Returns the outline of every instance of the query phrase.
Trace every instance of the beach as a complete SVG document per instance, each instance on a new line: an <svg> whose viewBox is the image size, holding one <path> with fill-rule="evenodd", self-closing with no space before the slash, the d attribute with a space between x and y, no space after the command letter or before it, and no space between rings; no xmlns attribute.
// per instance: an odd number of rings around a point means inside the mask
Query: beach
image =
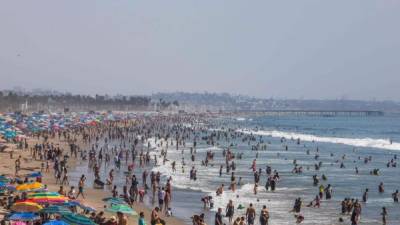
<svg viewBox="0 0 400 225"><path fill-rule="evenodd" d="M23 160L20 170L17 177L23 178L25 175L36 171L40 171L42 161L33 159L30 148L36 144L42 144L43 139L37 139L32 137L27 140L29 146L28 149L17 149L16 144L10 144L8 149L5 151L0 153L1 169L1 174L8 175L14 178L15 174L15 160L21 156ZM89 185L85 189L86 198L84 199L80 198L84 203L96 209L98 212L103 211L106 204L102 199L110 196L109 192L105 190L95 189ZM43 172L43 177L42 178L43 184L47 185L49 191L57 192L62 185L67 190L72 185L76 186L79 184L71 182L70 185L63 185L56 184L56 179L54 175L54 171L50 170L50 172ZM138 212L144 212L145 217L148 224L151 224L150 217L152 209L145 206L144 204L134 203L133 206L134 210ZM48 142L61 147L59 148L66 150L69 146L66 142L57 138L51 138L46 141ZM162 217L166 222L166 224L182 225L186 224L183 221L174 217L166 217ZM73 170L79 162L79 159L71 158L68 164L68 169ZM128 217L128 224L136 225L138 218L136 217ZM1 210L0 219L9 211ZM80 140L79 142L81 148L87 147ZM115 216L115 214L110 213L106 213L107 217ZM71 180L79 179L79 177L73 177L72 175ZM10 158L10 152L12 152L14 158Z"/></svg>
<svg viewBox="0 0 400 225"><path fill-rule="evenodd" d="M13 159L10 161L10 148L1 154L5 174L14 175L15 160L21 155L22 161L19 176L41 170L41 162L50 162L50 172L43 172L43 184L47 184L50 191L59 191L61 180L55 179L55 170L68 175L69 184L63 186L66 191L71 186L77 187L84 176L84 198L77 197L82 204L96 209L96 213L109 209L110 205L102 199L112 197L131 206L137 213L144 212L147 224L157 224L151 214L152 210L159 206L158 219L168 225L193 224L197 225L214 224L216 218L221 218L221 224L246 224L264 225L266 221L274 224L339 225L348 222L367 225L379 224L382 220L381 211L385 206L385 218L394 223L400 220L399 214L395 213L398 206L396 202L399 172L397 165L397 153L400 137L396 132L397 123L393 122L394 117L354 118L339 117L335 118L311 117L257 117L237 118L224 115L212 116L194 114L184 115L174 114L168 115L154 114L150 115L137 115L132 119L102 120L111 116L84 116L87 120L84 124L76 127L71 124L68 130L55 130L41 132L26 138L28 147L23 150L14 148ZM128 224L137 224L136 217L128 216ZM65 171L60 163L63 157L68 162ZM104 183L103 189L95 189L93 184ZM42 150L37 144L47 143ZM392 135L388 140L386 134L390 131ZM114 214L106 213L109 219Z"/></svg>

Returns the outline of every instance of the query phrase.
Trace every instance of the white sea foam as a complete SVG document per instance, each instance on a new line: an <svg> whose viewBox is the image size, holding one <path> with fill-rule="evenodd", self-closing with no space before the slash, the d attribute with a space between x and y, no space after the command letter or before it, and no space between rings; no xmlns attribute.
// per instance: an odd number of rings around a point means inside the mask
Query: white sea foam
<svg viewBox="0 0 400 225"><path fill-rule="evenodd" d="M168 162L164 165L159 165L153 168L152 171L159 172L164 176L168 177L172 177L172 185L177 188L204 192L203 193L208 196L212 196L214 203L214 207L211 211L215 211L219 208L224 209L230 200L233 200L235 207L235 215L238 216L244 215L247 207L251 203L258 209L265 205L269 208L275 209L271 213L271 223L286 225L292 225L295 219L289 217L288 210L292 207L293 201L283 197L288 195L290 193L295 193L299 191L305 190L305 188L297 187L277 187L276 192L266 192L262 184L258 189L258 194L254 196L253 189L255 184L246 183L238 187L238 188L234 193L226 187L222 195L216 196L215 184L219 183L220 177L218 176L219 170L219 166L209 167L202 167L188 160L185 166L185 172L183 173L180 166L181 151L169 150L168 154L171 160L177 160L176 172L172 172L171 162ZM313 212L305 210L304 214L307 218L307 221L303 224L311 224L330 225L333 221L326 219L322 221L319 219L313 219ZM189 180L189 171L192 166L195 166L198 171L197 181ZM148 140L152 148L156 151L160 151L163 147L158 147L159 139L156 143L154 138ZM197 151L206 151L210 150L215 151L219 151L223 149L217 147L198 148ZM245 209L237 209L240 203ZM210 187L210 182L214 182L213 187ZM197 204L202 204L199 199ZM185 152L189 151L185 148ZM221 180L221 183L226 183Z"/></svg>
<svg viewBox="0 0 400 225"><path fill-rule="evenodd" d="M287 139L299 139L303 141L312 141L329 143L342 144L358 147L364 147L377 148L391 150L400 150L400 143L394 142L392 143L387 139L359 138L351 138L329 137L325 137L306 134L297 133L293 132L286 132L274 130L257 130L241 129L237 131L249 134L269 136L280 138L283 137Z"/></svg>

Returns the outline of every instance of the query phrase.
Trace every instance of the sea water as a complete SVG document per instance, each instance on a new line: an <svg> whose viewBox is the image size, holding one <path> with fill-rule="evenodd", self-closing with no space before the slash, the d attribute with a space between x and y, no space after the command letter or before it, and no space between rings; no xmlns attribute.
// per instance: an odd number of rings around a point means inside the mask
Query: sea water
<svg viewBox="0 0 400 225"><path fill-rule="evenodd" d="M349 224L349 217L340 214L340 203L345 198L361 199L364 189L369 188L369 197L367 203L362 203L362 224L380 224L381 218L380 214L383 206L387 208L389 224L400 224L400 205L392 202L391 193L400 188L400 168L386 167L386 163L400 152L400 116L364 117L326 117L269 116L263 117L220 118L213 121L214 129L223 129L230 128L248 134L261 135L268 150L258 151L257 168L263 168L257 196L253 192L254 177L250 167L257 151L252 151L249 145L238 140L221 141L214 146L210 146L202 141L198 141L195 163L190 160L190 151L191 143L187 143L185 148L180 147L178 151L172 145L168 150L168 162L163 166L159 159L159 165L150 170L163 174L163 184L168 177L172 177L173 191L172 207L174 215L191 224L190 217L194 214L206 213L207 224L213 224L215 210L219 207L224 209L230 199L237 207L240 203L246 207L251 203L255 205L258 214L263 204L270 210L270 224L295 224L294 215L289 212L293 207L295 198L301 197L303 201L302 213L305 218L303 224ZM243 153L242 160L236 160L236 181L241 176L243 185L238 186L235 194L227 189L230 182L230 174L226 174L224 167L223 176L219 177L219 167L226 162L221 152L233 141L234 147L229 148L235 153ZM313 185L312 174L321 177L322 173L328 177L328 181L320 181L324 186L331 184L333 191L333 200L322 200L320 209L304 207L318 194L318 187ZM265 170L266 164L279 172L281 178L275 192L266 191L264 187L266 180ZM212 195L215 205L213 210L203 210L201 197ZM210 150L215 153L214 159L208 167L201 166L201 161ZM121 188L125 183L125 177L122 170L116 172L116 185ZM303 169L303 174L292 173L294 158ZM192 165L197 169L197 181L189 180L189 172ZM225 184L225 193L216 197L215 191L221 183ZM385 194L378 194L378 184L384 182ZM324 162L321 169L315 172L313 165L320 161ZM151 138L154 154L159 154L160 149ZM185 172L181 171L180 163L183 156L186 160ZM83 163L76 170L80 172L88 170L87 164ZM380 168L380 176L369 175L374 168ZM246 214L244 210L235 210L235 217ZM177 161L176 172L172 172L171 161ZM372 156L372 162L365 164L363 158ZM139 178L143 169L137 168L135 172ZM317 147L319 151L319 160L314 159ZM338 223L338 217L344 217L345 223ZM102 174L106 177L109 169L104 168ZM339 168L342 160L346 168ZM359 168L359 174L355 174L355 167ZM281 143L282 137L286 138L287 142ZM284 145L289 146L286 152ZM152 201L147 201L150 207ZM298 145L297 138L301 140ZM310 154L305 154L308 149ZM341 159L345 154L345 160Z"/></svg>

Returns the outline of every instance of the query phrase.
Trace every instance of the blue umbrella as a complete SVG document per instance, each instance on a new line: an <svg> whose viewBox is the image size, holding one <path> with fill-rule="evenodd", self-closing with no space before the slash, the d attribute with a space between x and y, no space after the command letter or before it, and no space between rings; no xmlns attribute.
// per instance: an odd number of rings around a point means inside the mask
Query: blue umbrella
<svg viewBox="0 0 400 225"><path fill-rule="evenodd" d="M50 221L49 221L43 224L44 225L67 225L69 224L63 221L57 220L52 220Z"/></svg>
<svg viewBox="0 0 400 225"><path fill-rule="evenodd" d="M66 213L70 213L71 211L69 209L62 206L53 205L42 209L42 210L38 211L41 213L57 214Z"/></svg>
<svg viewBox="0 0 400 225"><path fill-rule="evenodd" d="M26 213L14 213L9 216L8 219L9 220L26 221L30 221L35 220L40 218L37 214L33 213L29 213L25 212Z"/></svg>
<svg viewBox="0 0 400 225"><path fill-rule="evenodd" d="M124 204L126 203L124 199L120 198L113 197L110 197L102 199L104 201L110 204Z"/></svg>
<svg viewBox="0 0 400 225"><path fill-rule="evenodd" d="M42 176L41 172L32 172L34 173L29 173L31 174L26 175L26 177L31 178L42 177Z"/></svg>
<svg viewBox="0 0 400 225"><path fill-rule="evenodd" d="M7 185L5 186L6 188L7 189L11 191L16 191L16 187L12 185Z"/></svg>
<svg viewBox="0 0 400 225"><path fill-rule="evenodd" d="M89 212L96 212L96 209L92 208L94 207L84 205L82 204L77 205L84 210L85 210Z"/></svg>
<svg viewBox="0 0 400 225"><path fill-rule="evenodd" d="M66 207L71 207L78 206L81 204L79 202L71 201L67 201L69 202L64 202L62 205Z"/></svg>

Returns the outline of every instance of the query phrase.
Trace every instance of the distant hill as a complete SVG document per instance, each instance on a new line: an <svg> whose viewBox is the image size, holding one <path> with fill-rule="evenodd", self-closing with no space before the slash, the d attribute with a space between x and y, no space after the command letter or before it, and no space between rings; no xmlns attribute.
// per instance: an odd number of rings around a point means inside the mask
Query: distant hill
<svg viewBox="0 0 400 225"><path fill-rule="evenodd" d="M170 110L174 111L183 110L189 112L222 111L271 110L370 110L374 110L387 112L400 113L400 103L392 101L372 101L350 100L309 100L287 99L266 99L240 95L233 95L226 93L190 93L184 92L162 93L157 93L150 96L140 95L116 95L112 96L106 95L83 95L41 90L26 91L18 90L4 90L0 92L0 111L4 112L9 111L37 111L41 110L50 111L60 111L67 109L74 111L103 110L117 110L122 111L145 110Z"/></svg>

